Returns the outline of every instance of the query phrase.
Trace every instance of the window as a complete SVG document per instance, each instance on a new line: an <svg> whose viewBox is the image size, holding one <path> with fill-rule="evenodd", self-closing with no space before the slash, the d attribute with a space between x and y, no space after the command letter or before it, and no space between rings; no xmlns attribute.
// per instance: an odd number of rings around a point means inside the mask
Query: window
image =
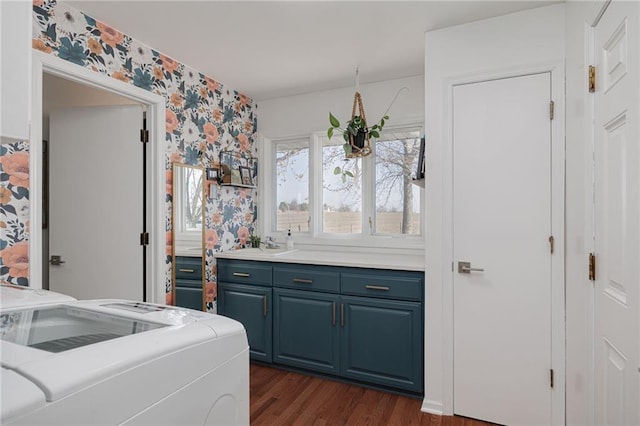
<svg viewBox="0 0 640 426"><path fill-rule="evenodd" d="M265 234L282 236L289 228L298 242L313 244L349 244L348 241L367 240L367 245L385 247L422 246L422 189L412 183L416 170L420 148L421 127L417 126L388 130L378 139L371 141L373 152L369 157L346 158L342 145L344 140L336 136L330 140L323 133L295 139L279 140L272 143L271 157L265 162L272 174L273 189L265 187Z"/></svg>
<svg viewBox="0 0 640 426"><path fill-rule="evenodd" d="M179 165L174 168L174 198L173 196L176 223L175 226L178 239L189 238L189 235L195 236L201 238L203 213L203 169Z"/></svg>
<svg viewBox="0 0 640 426"><path fill-rule="evenodd" d="M420 141L420 137L404 137L396 139L379 141L375 143L375 221L374 233L421 235L421 205L420 188L411 182L413 175L417 168Z"/></svg>
<svg viewBox="0 0 640 426"><path fill-rule="evenodd" d="M276 200L275 231L286 231L290 229L294 232L308 232L310 215L309 210L309 141L302 139L275 143L276 185Z"/></svg>

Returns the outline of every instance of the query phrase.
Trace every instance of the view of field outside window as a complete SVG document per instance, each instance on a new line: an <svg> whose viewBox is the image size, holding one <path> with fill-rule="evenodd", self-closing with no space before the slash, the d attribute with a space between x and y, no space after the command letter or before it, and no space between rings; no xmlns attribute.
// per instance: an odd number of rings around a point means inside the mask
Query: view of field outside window
<svg viewBox="0 0 640 426"><path fill-rule="evenodd" d="M359 234L362 230L362 159L356 158L347 159L342 145L344 142L340 137L330 141L325 140L322 150L322 186L323 190L322 197L323 202L322 215L323 232L329 233L352 234Z"/></svg>
<svg viewBox="0 0 640 426"><path fill-rule="evenodd" d="M290 229L294 232L308 232L310 215L309 208L309 155L308 140L282 142L276 145L276 198L277 202L276 231L286 231Z"/></svg>
<svg viewBox="0 0 640 426"><path fill-rule="evenodd" d="M375 144L375 172L376 176L375 199L375 233L421 235L420 187L412 184L412 179L417 167L420 144L420 138L404 138L406 139L382 141Z"/></svg>
<svg viewBox="0 0 640 426"><path fill-rule="evenodd" d="M419 132L410 132L388 137L373 143L375 153L371 157L346 159L341 138L327 139L322 137L322 219L322 232L338 234L362 234L362 221L371 217L371 234L421 235L421 205L420 188L411 182L417 167L420 144ZM277 206L276 231L308 232L312 213L309 209L309 140L276 142L276 194ZM374 160L374 177L370 183L363 181L362 162ZM375 211L363 212L363 191L373 191Z"/></svg>

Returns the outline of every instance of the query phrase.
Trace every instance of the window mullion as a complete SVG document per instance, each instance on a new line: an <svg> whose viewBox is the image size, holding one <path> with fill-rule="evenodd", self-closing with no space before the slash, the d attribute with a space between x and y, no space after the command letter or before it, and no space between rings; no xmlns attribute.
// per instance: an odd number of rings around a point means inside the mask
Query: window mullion
<svg viewBox="0 0 640 426"><path fill-rule="evenodd" d="M361 158L363 174L362 185L362 194L363 198L362 203L362 236L369 236L373 234L375 229L375 211L374 207L375 203L375 169L374 165L375 157L375 142L372 142L373 148L373 155Z"/></svg>
<svg viewBox="0 0 640 426"><path fill-rule="evenodd" d="M310 206L309 211L311 218L311 223L309 228L310 236L317 237L322 230L322 139L316 134L312 134L310 137L309 171L310 175L309 187L310 195Z"/></svg>

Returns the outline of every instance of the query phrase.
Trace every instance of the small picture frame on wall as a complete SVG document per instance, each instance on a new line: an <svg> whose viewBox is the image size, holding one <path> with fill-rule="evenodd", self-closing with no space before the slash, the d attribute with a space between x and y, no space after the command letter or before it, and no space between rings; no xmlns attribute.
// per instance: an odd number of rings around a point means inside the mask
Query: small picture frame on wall
<svg viewBox="0 0 640 426"><path fill-rule="evenodd" d="M239 166L239 170L240 174L241 182L242 185L253 186L253 182L251 170L250 168L242 166Z"/></svg>
<svg viewBox="0 0 640 426"><path fill-rule="evenodd" d="M219 169L217 168L207 168L206 171L206 179L209 181L218 181L219 179Z"/></svg>

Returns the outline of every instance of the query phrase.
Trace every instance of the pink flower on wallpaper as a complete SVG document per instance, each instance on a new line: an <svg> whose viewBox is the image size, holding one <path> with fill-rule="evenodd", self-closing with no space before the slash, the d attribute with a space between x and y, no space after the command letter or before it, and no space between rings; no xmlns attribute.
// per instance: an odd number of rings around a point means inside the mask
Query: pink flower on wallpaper
<svg viewBox="0 0 640 426"><path fill-rule="evenodd" d="M160 54L160 58L162 62L163 68L170 73L172 73L178 69L179 63L166 55Z"/></svg>
<svg viewBox="0 0 640 426"><path fill-rule="evenodd" d="M222 222L222 216L220 213L216 212L212 214L212 222L217 225L220 225Z"/></svg>
<svg viewBox="0 0 640 426"><path fill-rule="evenodd" d="M248 137L244 134L239 134L237 138L239 143L240 150L243 152L245 152L248 150L249 146L249 141Z"/></svg>
<svg viewBox="0 0 640 426"><path fill-rule="evenodd" d="M166 191L167 194L172 194L173 192L173 174L171 169L165 171L165 175Z"/></svg>
<svg viewBox="0 0 640 426"><path fill-rule="evenodd" d="M171 109L167 108L166 111L166 132L168 133L172 133L177 129L179 125L179 121L176 115Z"/></svg>
<svg viewBox="0 0 640 426"><path fill-rule="evenodd" d="M239 241L241 245L246 245L248 240L249 240L250 233L248 229L244 226L241 226L238 230L237 234L238 236Z"/></svg>
<svg viewBox="0 0 640 426"><path fill-rule="evenodd" d="M173 292L167 292L165 298L165 304L168 305L173 305Z"/></svg>
<svg viewBox="0 0 640 426"><path fill-rule="evenodd" d="M219 240L218 234L216 230L212 229L208 229L205 233L205 245L207 249L209 249L213 250L216 245L218 244Z"/></svg>
<svg viewBox="0 0 640 426"><path fill-rule="evenodd" d="M242 106L246 106L248 103L250 99L248 96L241 94L239 94L239 97L240 103Z"/></svg>
<svg viewBox="0 0 640 426"><path fill-rule="evenodd" d="M211 123L206 123L203 127L207 142L211 144L215 143L218 140L219 134L217 127Z"/></svg>
<svg viewBox="0 0 640 426"><path fill-rule="evenodd" d="M12 198L12 194L10 190L4 187L0 187L0 205L8 205L10 202Z"/></svg>
<svg viewBox="0 0 640 426"><path fill-rule="evenodd" d="M9 175L9 182L13 185L28 188L29 186L29 154L26 152L18 152L0 157L0 164L2 164L4 172Z"/></svg>
<svg viewBox="0 0 640 426"><path fill-rule="evenodd" d="M107 25L99 21L95 23L97 27L101 32L100 36L103 41L104 42L109 45L115 49L117 44L121 44L124 40L124 34Z"/></svg>
<svg viewBox="0 0 640 426"><path fill-rule="evenodd" d="M33 0L33 5L36 6L42 6L44 4L44 0Z"/></svg>
<svg viewBox="0 0 640 426"><path fill-rule="evenodd" d="M205 285L205 302L212 302L216 299L217 295L217 287L216 283L212 282L207 282Z"/></svg>
<svg viewBox="0 0 640 426"><path fill-rule="evenodd" d="M173 238L173 234L172 231L167 231L166 234L166 255L168 256L172 256L173 252L172 246L173 246L172 242Z"/></svg>
<svg viewBox="0 0 640 426"><path fill-rule="evenodd" d="M220 84L216 81L208 77L205 77L206 84L208 89L212 92L214 92L218 89Z"/></svg>
<svg viewBox="0 0 640 426"><path fill-rule="evenodd" d="M24 241L6 248L0 252L4 265L9 268L9 275L18 278L28 276L29 261L28 242Z"/></svg>
<svg viewBox="0 0 640 426"><path fill-rule="evenodd" d="M223 118L223 114L222 110L217 108L212 112L212 116L216 122L221 122Z"/></svg>

